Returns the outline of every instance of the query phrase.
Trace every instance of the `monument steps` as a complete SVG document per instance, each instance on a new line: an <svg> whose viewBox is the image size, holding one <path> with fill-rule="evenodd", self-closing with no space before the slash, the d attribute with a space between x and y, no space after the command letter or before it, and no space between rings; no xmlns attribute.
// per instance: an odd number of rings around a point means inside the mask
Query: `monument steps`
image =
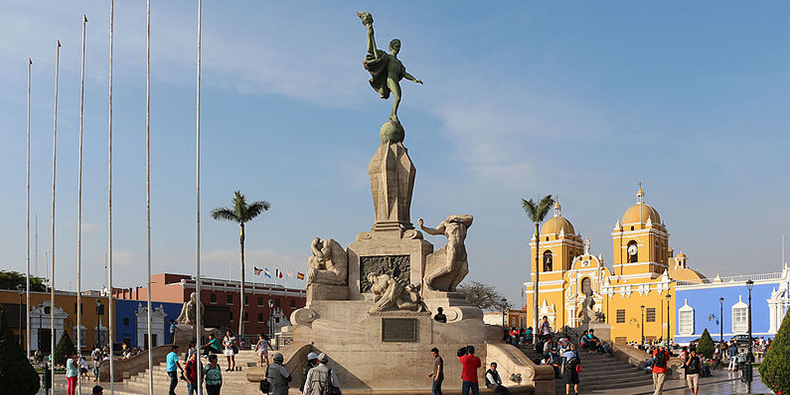
<svg viewBox="0 0 790 395"><path fill-rule="evenodd" d="M602 355L598 353L590 353L586 351L580 351L582 367L579 388L580 392L584 393L592 391L602 391L626 388L644 385L652 385L652 376L647 371L641 370L617 358ZM543 356L536 352L529 346L521 346L518 348L530 358L534 360ZM562 379L558 378L556 382L555 394L565 394L565 385Z"/></svg>

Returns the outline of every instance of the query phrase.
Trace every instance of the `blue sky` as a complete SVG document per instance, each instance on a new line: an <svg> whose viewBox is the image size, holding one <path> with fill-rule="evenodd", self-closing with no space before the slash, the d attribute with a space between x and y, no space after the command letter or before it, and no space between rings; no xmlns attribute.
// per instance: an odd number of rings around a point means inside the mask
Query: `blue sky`
<svg viewBox="0 0 790 395"><path fill-rule="evenodd" d="M671 246L688 254L690 265L709 275L777 271L781 266L780 238L790 214L787 164L790 87L790 34L786 19L790 4L779 2L722 3L718 2L482 2L300 2L204 1L202 200L204 275L238 279L237 226L208 218L211 208L229 205L233 190L240 189L251 199L268 199L273 208L248 226L248 279L254 265L304 271L312 237L332 237L345 246L373 224L373 212L366 167L379 142L378 131L390 109L367 84L368 75L360 63L365 53L365 30L354 13L363 9L373 13L380 48L394 36L403 39L402 62L425 86L403 81L404 100L399 114L407 133L405 144L418 170L411 215L434 225L451 213L472 213L476 218L467 240L472 279L497 285L517 305L522 281L526 281L530 225L520 206L520 198L559 194L564 214L611 265L611 228L634 200L637 180L645 183L646 201L658 209L671 232ZM39 275L45 274L44 253L50 249L49 234L55 40L62 39L58 136L57 287L76 287L76 188L81 15L88 14L83 221L84 287L102 286L106 246L108 46L108 1L3 1L0 10L0 185L0 203L9 209L0 224L0 269L24 270L26 59L33 57L32 160L31 212L38 215ZM196 2L154 1L152 7L152 200L154 272L192 272L194 265L194 189ZM144 181L145 1L116 2L114 109L114 285L133 286L145 282L145 186ZM428 237L439 248L445 239Z"/></svg>

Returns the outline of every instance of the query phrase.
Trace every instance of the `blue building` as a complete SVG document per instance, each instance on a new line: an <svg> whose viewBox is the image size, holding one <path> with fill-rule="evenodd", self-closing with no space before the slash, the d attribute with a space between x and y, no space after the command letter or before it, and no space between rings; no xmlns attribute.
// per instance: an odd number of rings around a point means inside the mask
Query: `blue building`
<svg viewBox="0 0 790 395"><path fill-rule="evenodd" d="M719 340L723 329L723 337L725 341L737 335L748 334L748 290L745 282L750 279L754 282L751 293L752 301L752 336L757 337L773 338L781 325L784 316L790 307L790 268L786 265L782 272L724 277L717 276L713 279L706 279L701 283L695 283L678 281L675 288L676 296L676 316L675 341L679 344L686 344L699 338L706 328L715 342Z"/></svg>
<svg viewBox="0 0 790 395"><path fill-rule="evenodd" d="M119 344L124 342L130 347L138 346L147 350L147 303L143 301L116 299L115 311L116 325L115 341ZM169 343L169 319L177 319L182 309L182 303L152 302L152 325L153 345L157 346Z"/></svg>

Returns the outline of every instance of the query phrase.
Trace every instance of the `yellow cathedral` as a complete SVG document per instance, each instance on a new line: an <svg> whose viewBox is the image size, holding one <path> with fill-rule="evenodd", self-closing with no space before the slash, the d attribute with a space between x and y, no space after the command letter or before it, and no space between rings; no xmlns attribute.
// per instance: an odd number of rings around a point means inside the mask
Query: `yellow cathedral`
<svg viewBox="0 0 790 395"><path fill-rule="evenodd" d="M539 318L546 316L554 331L566 326L577 327L581 322L583 301L589 293L595 302L593 309L602 320L611 326L610 333L611 340L619 344L630 342L650 341L666 337L668 324L674 332L674 285L676 280L691 282L701 281L706 277L688 267L685 254L681 253L675 256L669 242L669 233L657 210L645 203L645 195L640 184L636 204L628 208L612 229L613 259L611 268L605 266L602 255L592 255L590 240L577 233L570 221L562 216L559 202L555 203L553 215L542 226L539 235L533 236L531 243L531 279L525 283L528 304L526 308L528 324L533 322L533 309L535 272L539 269ZM538 255L539 268L534 266Z"/></svg>

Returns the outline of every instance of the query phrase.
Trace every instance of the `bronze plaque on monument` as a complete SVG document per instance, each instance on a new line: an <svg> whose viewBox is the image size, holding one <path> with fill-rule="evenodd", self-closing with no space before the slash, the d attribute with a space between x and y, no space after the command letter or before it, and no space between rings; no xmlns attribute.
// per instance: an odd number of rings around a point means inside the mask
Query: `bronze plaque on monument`
<svg viewBox="0 0 790 395"><path fill-rule="evenodd" d="M407 284L411 282L410 277L410 255L387 255L383 256L364 256L360 257L360 293L370 292L371 284L367 278L368 273L373 273L377 275L386 274L390 275L394 279L404 280Z"/></svg>
<svg viewBox="0 0 790 395"><path fill-rule="evenodd" d="M381 329L382 342L418 342L418 320L414 318L382 318Z"/></svg>

